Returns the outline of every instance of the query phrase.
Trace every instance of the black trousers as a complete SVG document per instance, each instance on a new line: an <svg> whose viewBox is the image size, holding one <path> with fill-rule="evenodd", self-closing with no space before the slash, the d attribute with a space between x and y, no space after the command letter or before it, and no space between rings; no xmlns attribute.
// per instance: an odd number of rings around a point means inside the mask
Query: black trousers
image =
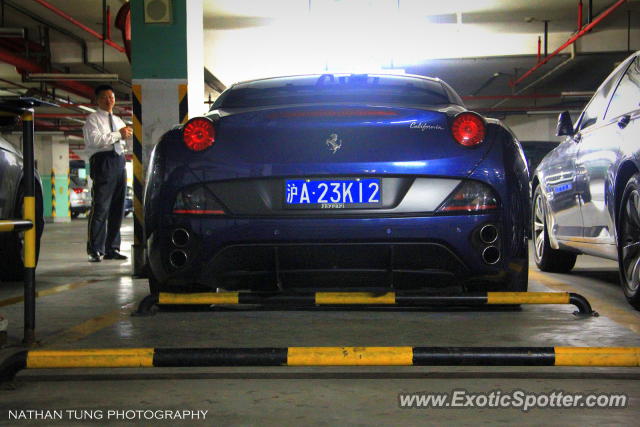
<svg viewBox="0 0 640 427"><path fill-rule="evenodd" d="M125 157L112 151L95 153L90 159L90 175L92 179L92 207L88 224L88 233L87 252L105 254L120 249L120 229L124 213L124 205L126 190L126 180Z"/></svg>

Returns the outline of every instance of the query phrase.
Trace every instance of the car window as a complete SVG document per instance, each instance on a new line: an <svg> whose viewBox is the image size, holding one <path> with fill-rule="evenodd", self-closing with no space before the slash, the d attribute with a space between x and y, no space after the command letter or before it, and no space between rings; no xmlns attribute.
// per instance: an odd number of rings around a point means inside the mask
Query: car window
<svg viewBox="0 0 640 427"><path fill-rule="evenodd" d="M593 97L583 112L581 116L577 125L577 130L581 130L586 128L596 123L598 118L598 113L602 112L606 105L606 98L604 95L603 91L598 91Z"/></svg>
<svg viewBox="0 0 640 427"><path fill-rule="evenodd" d="M611 90L615 87L626 67L621 67L605 81L594 95L580 117L576 125L576 131L584 129L594 124L599 120L603 119L605 111Z"/></svg>
<svg viewBox="0 0 640 427"><path fill-rule="evenodd" d="M459 100L452 99L439 81L411 77L361 74L344 75L336 74L276 78L237 84L217 99L212 108L238 108L295 104L307 104L331 102L398 103L421 105L438 105L454 103Z"/></svg>
<svg viewBox="0 0 640 427"><path fill-rule="evenodd" d="M631 112L640 108L640 57L637 56L621 80L613 95L608 109L606 115L607 118L613 118Z"/></svg>

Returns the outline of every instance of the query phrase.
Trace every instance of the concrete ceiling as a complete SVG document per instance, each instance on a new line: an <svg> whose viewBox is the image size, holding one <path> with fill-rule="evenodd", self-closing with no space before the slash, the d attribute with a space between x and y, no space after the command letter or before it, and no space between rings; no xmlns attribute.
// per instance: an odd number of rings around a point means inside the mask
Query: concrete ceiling
<svg viewBox="0 0 640 427"><path fill-rule="evenodd" d="M439 77L451 84L465 99L470 107L497 115L533 109L582 108L586 97L560 96L562 92L593 91L614 66L631 52L640 48L640 0L629 0L575 45L575 57L571 57L572 49L568 48L517 86L512 88L508 82L536 65L537 39L544 34L544 21L549 20L549 54L572 36L577 26L577 0L459 0L437 1L415 0L204 0L205 67L225 85L252 78L297 73L353 70L357 71L389 69ZM118 74L122 82L115 85L122 98L127 97L132 72L126 55L108 46L52 12L33 0L5 0L1 25L6 28L27 28L28 39L42 45L48 28L52 67L76 73L97 73L99 69ZM97 32L102 33L102 0L47 0L53 5ZM14 66L0 63L0 95L23 93L29 88L40 89L41 84L24 82ZM112 40L119 45L123 45L120 31L113 27L113 21L124 0L105 0L111 11ZM594 17L613 4L615 0L592 0ZM89 101L59 88L55 94L79 103ZM499 95L534 95L528 98L500 99ZM86 43L88 53L85 63L82 58L81 40ZM583 0L586 23L589 0ZM66 109L60 111L80 114L80 109ZM76 116L68 124L78 124L82 117ZM85 82L89 87L97 83Z"/></svg>

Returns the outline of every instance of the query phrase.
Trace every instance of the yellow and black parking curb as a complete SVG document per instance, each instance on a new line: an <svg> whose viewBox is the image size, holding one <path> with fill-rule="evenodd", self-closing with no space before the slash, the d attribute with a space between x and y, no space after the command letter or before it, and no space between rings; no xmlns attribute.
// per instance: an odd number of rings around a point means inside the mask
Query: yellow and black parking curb
<svg viewBox="0 0 640 427"><path fill-rule="evenodd" d="M419 294L388 292L379 293L363 292L318 292L310 294L296 294L276 293L272 294L245 292L213 292L211 293L161 293L148 296L141 302L137 311L138 315L150 314L154 305L237 305L241 304L273 306L308 307L327 305L333 305L344 306L348 305L395 306L407 307L430 306L448 307L535 304L573 304L580 310L574 314L589 316L598 316L597 312L593 311L587 299L578 294L563 292L488 292L466 295L438 296Z"/></svg>
<svg viewBox="0 0 640 427"><path fill-rule="evenodd" d="M397 347L309 347L261 348L153 348L20 351L5 359L0 365L0 381L10 381L22 369L79 368L126 368L181 367L258 366L564 366L587 367L640 367L640 347L419 347L401 346Z"/></svg>

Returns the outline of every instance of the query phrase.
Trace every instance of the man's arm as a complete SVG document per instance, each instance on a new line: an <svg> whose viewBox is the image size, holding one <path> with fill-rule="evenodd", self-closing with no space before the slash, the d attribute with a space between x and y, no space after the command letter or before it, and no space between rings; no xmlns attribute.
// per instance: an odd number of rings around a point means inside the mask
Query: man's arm
<svg viewBox="0 0 640 427"><path fill-rule="evenodd" d="M109 132L104 132L100 130L97 116L90 116L86 121L83 127L83 133L85 144L90 148L98 149L107 147L116 143L121 139L121 135L119 131Z"/></svg>

